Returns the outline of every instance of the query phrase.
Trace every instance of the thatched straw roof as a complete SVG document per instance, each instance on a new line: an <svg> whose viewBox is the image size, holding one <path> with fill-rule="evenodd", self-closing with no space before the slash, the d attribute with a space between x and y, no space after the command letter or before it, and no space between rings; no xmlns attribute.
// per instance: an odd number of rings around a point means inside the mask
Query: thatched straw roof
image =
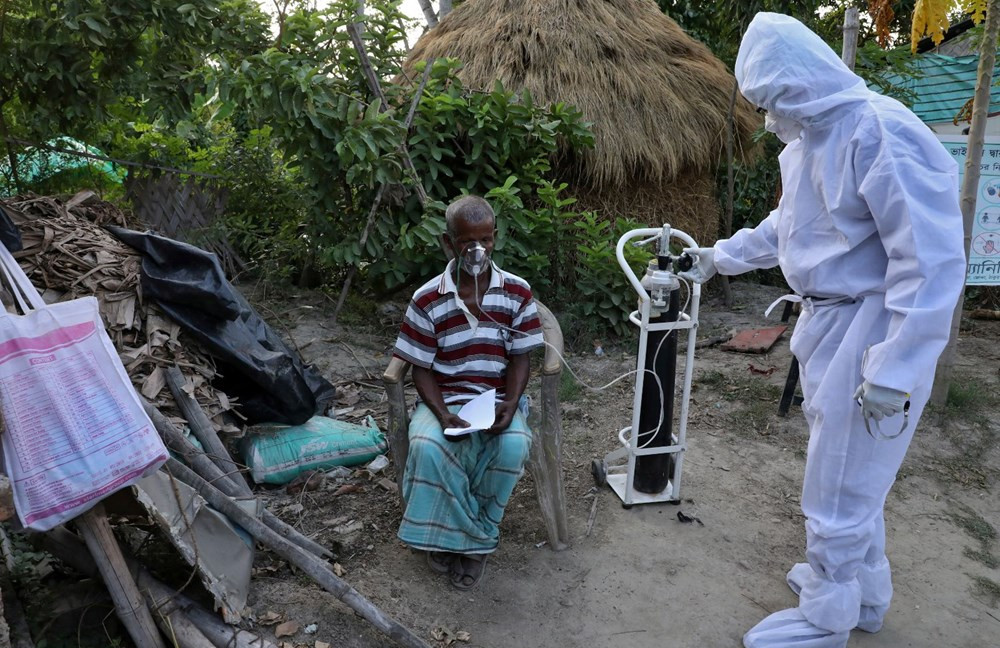
<svg viewBox="0 0 1000 648"><path fill-rule="evenodd" d="M466 0L418 41L406 62L408 74L416 62L442 57L456 57L465 65L458 75L469 89L491 90L496 78L511 90L529 89L538 102L562 101L577 106L592 124L597 145L576 162L576 171L598 191L619 191L630 185L671 183L682 173L712 168L726 147L724 133L735 78L707 47L691 38L651 0ZM749 144L749 135L761 124L752 107L741 96L737 104L738 151Z"/></svg>

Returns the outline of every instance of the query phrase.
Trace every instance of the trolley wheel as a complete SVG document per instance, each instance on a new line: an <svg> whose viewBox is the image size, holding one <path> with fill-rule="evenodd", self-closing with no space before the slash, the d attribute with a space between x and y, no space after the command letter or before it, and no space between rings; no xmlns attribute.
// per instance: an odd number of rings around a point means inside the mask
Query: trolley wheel
<svg viewBox="0 0 1000 648"><path fill-rule="evenodd" d="M633 509L634 504L628 504L622 503L621 506L624 510L630 510L632 507Z"/></svg>
<svg viewBox="0 0 1000 648"><path fill-rule="evenodd" d="M599 487L603 487L607 485L607 480L606 465L603 459L593 459L591 466L591 470L595 484Z"/></svg>

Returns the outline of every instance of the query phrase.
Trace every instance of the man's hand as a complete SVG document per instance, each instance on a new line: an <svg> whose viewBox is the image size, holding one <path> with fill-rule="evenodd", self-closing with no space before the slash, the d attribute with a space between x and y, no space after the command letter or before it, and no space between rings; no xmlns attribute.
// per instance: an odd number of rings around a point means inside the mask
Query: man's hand
<svg viewBox="0 0 1000 648"><path fill-rule="evenodd" d="M510 426L517 408L518 403L515 399L514 401L502 401L496 405L495 416L494 425L485 432L492 434L499 434L503 432Z"/></svg>
<svg viewBox="0 0 1000 648"><path fill-rule="evenodd" d="M470 424L456 414L446 411L442 415L438 417L443 429L452 428L466 428ZM470 435L464 434L455 436L445 434L444 436L448 441L455 442L467 439Z"/></svg>

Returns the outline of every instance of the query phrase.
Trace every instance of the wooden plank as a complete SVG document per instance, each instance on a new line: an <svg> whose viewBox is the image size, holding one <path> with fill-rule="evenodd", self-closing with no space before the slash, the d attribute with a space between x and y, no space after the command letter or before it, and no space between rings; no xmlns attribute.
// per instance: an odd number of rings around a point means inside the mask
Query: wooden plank
<svg viewBox="0 0 1000 648"><path fill-rule="evenodd" d="M97 504L94 508L76 518L76 523L82 535L112 598L119 618L138 648L167 648L157 630L153 618L134 581L104 513L103 505Z"/></svg>

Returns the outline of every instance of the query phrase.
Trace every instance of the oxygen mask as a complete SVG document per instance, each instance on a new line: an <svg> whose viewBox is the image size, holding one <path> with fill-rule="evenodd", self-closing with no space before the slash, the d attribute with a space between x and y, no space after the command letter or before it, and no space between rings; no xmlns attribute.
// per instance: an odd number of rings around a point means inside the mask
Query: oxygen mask
<svg viewBox="0 0 1000 648"><path fill-rule="evenodd" d="M468 274L475 277L479 276L487 269L489 261L485 247L481 244L477 242L466 247L461 256L461 268Z"/></svg>

